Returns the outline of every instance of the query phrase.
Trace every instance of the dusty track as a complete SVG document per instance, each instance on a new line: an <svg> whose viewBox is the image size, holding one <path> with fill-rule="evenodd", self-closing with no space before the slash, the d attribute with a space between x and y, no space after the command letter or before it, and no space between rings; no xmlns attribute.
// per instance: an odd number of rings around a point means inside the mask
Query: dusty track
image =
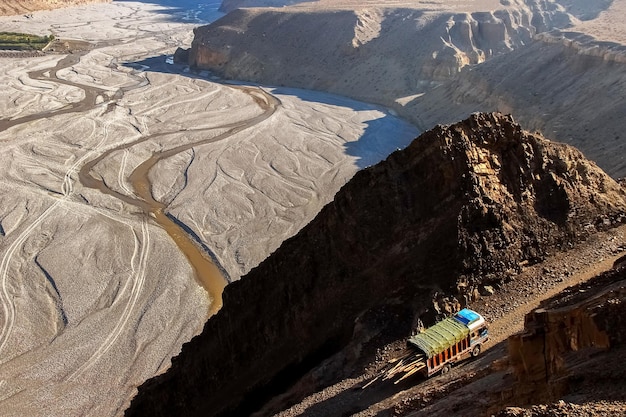
<svg viewBox="0 0 626 417"><path fill-rule="evenodd" d="M626 225L612 230L599 233L569 252L555 254L542 263L528 268L515 280L505 284L492 296L482 298L470 307L485 315L490 323L491 339L479 357L456 366L446 375L437 375L425 380L418 377L412 377L395 386L392 381L382 382L377 381L364 389L360 389L374 378L387 362L403 352L405 342L401 340L382 349L379 359L365 370L355 372L352 378L345 379L308 397L298 404L277 414L278 417L322 417L328 415L357 415L361 417L374 417L383 415L404 416L444 416L451 415L449 405L457 399L480 398L486 394L481 389L494 391L500 387L501 376L478 383L481 379L493 371L495 361L502 363L506 356L506 338L523 329L524 315L544 301L568 287L586 281L611 268L614 261L623 255L623 249L626 242ZM475 414L469 410L462 415L480 415L480 411ZM476 381L476 387L463 388ZM489 383L494 385L490 388L484 386Z"/></svg>
<svg viewBox="0 0 626 417"><path fill-rule="evenodd" d="M13 301L13 297L9 292L7 287L8 269L17 251L32 234L36 232L38 227L60 206L72 196L73 192L73 182L72 175L76 173L77 168L87 159L91 156L91 152L85 154L74 163L65 173L61 188L63 193L62 197L58 199L51 205L30 224L9 247L2 259L0 266L0 300L2 305L5 318L0 333L0 354L8 341L14 325L15 319L15 306ZM104 135L92 153L105 143L108 136Z"/></svg>

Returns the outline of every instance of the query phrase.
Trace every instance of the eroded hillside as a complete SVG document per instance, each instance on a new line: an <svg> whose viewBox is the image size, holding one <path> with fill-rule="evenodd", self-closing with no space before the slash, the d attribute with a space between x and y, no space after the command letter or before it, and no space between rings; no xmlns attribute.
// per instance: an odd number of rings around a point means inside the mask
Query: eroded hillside
<svg viewBox="0 0 626 417"><path fill-rule="evenodd" d="M474 4L453 5L449 2L398 4L383 1L369 5L344 4L320 6L312 3L278 9L241 9L230 13L218 22L196 29L189 62L193 66L209 69L224 77L329 91L371 102L388 102L426 89L436 83L450 78L465 66L480 63L492 57L528 44L536 33L559 27L569 27L576 19L554 3L525 2L517 0L506 6L491 1Z"/></svg>
<svg viewBox="0 0 626 417"><path fill-rule="evenodd" d="M79 5L83 4L101 2L108 2L113 0L5 0L0 3L0 16L6 16L17 15L25 13L28 13L40 10L48 10Z"/></svg>
<svg viewBox="0 0 626 417"><path fill-rule="evenodd" d="M626 47L615 43L598 43L588 36L572 32L555 32L537 36L534 42L527 46L462 72L453 80L419 97L414 98L401 110L414 115L413 119L419 126L426 126L436 123L450 123L477 109L490 109L513 113L520 122L530 130L538 130L554 138L577 147L615 178L626 176L626 143L623 133L626 129L626 102L623 98L626 93Z"/></svg>
<svg viewBox="0 0 626 417"><path fill-rule="evenodd" d="M569 289L547 301L526 317L525 331L510 338L508 344L510 362L516 380L508 394L519 404L554 402L567 395L580 390L589 397L601 398L610 392L611 385L619 385L619 381L624 375L624 370L614 364L610 373L602 365L613 362L607 358L610 349L616 350L623 348L626 335L626 323L624 319L626 295L626 270L622 267L599 276L588 282Z"/></svg>
<svg viewBox="0 0 626 417"><path fill-rule="evenodd" d="M399 2L373 1L356 3L346 0L341 2L280 2L289 7L236 10L214 24L197 29L189 60L192 65L208 69L224 77L328 91L390 106L423 130L441 123L452 123L475 111L499 111L512 114L529 129L544 132L554 139L577 147L614 177L626 176L622 131L626 130L623 98L626 93L623 46L626 38L619 22L625 8L622 1L585 2L573 0L480 2ZM278 2L245 1L224 3L229 6L278 6Z"/></svg>
<svg viewBox="0 0 626 417"><path fill-rule="evenodd" d="M443 307L470 303L481 285L516 276L520 265L539 262L550 252L568 248L598 231L625 221L626 195L620 186L576 150L523 131L510 117L499 114L477 114L452 126L439 126L419 137L407 149L395 152L385 161L356 174L314 220L246 276L225 289L223 309L206 323L203 333L184 346L169 372L143 384L126 415L212 415L249 413L321 361L364 335L355 323L368 322L374 333L408 334L417 316L434 318L426 313L439 293L450 297ZM351 362L349 354L339 368L325 368L325 384L342 375Z"/></svg>

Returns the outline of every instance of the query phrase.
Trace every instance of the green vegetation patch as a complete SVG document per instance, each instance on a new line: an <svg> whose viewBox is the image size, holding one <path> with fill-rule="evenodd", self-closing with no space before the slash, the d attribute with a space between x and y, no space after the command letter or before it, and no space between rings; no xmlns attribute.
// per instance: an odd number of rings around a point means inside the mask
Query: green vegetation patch
<svg viewBox="0 0 626 417"><path fill-rule="evenodd" d="M41 50L53 40L54 40L54 35L40 36L29 34L10 32L0 32L0 49L7 50Z"/></svg>

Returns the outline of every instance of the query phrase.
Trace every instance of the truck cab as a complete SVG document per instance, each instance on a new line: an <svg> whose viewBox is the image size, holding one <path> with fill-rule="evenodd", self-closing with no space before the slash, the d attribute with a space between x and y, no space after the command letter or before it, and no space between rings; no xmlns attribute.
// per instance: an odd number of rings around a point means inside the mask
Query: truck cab
<svg viewBox="0 0 626 417"><path fill-rule="evenodd" d="M466 308L458 312L454 315L454 319L464 324L469 330L470 347L472 347L471 352L472 356L478 356L480 353L482 345L487 342L489 337L487 324L485 320L481 315L474 311Z"/></svg>

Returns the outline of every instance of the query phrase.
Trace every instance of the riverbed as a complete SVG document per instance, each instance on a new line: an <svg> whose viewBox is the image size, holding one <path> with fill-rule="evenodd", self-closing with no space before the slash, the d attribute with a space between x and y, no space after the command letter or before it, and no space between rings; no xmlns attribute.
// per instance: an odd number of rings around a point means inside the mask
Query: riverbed
<svg viewBox="0 0 626 417"><path fill-rule="evenodd" d="M244 275L308 222L356 172L386 157L393 150L406 146L419 132L412 126L380 107L322 93L278 87L234 84L169 63L175 48L191 44L193 26L220 15L190 2L166 4L119 1L0 19L3 29L89 42L89 48L42 56L0 58L0 129L0 190L0 408L6 416L70 415L120 416L142 381L166 370L183 343L198 333L207 317L218 310L221 287ZM212 268L209 279L201 276Z"/></svg>

